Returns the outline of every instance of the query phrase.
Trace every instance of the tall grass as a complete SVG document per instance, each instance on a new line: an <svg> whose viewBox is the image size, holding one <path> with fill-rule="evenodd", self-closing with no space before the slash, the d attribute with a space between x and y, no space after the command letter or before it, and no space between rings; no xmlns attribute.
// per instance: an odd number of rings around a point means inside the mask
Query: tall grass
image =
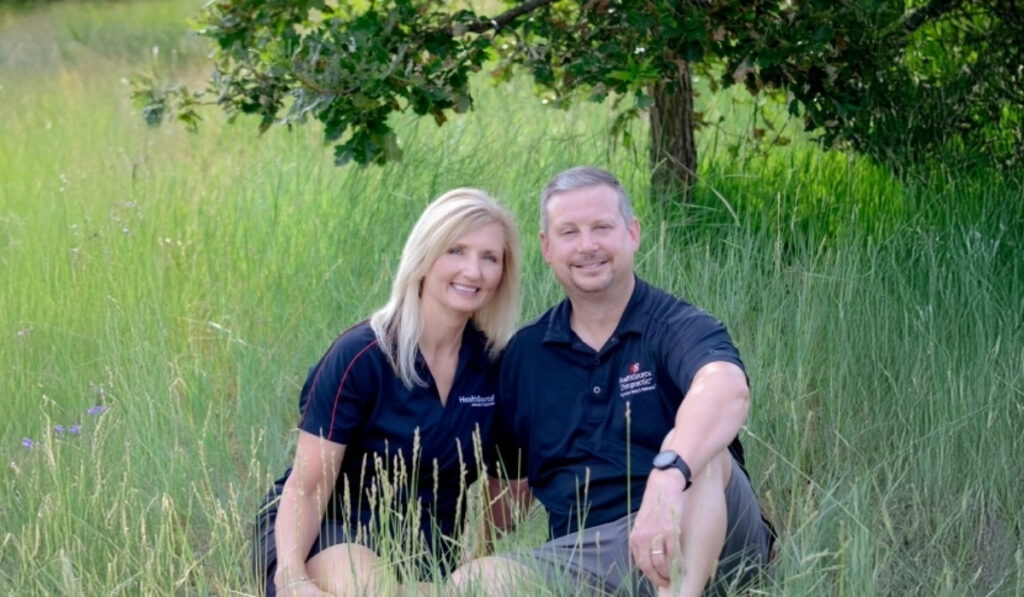
<svg viewBox="0 0 1024 597"><path fill-rule="evenodd" d="M479 91L476 111L439 129L429 122L398 119L406 161L377 169L334 168L314 128L256 136L254 125L226 126L213 111L197 137L172 127L148 129L128 104L121 78L150 66L156 44L160 67L199 71L201 45L187 37L182 22L194 3L157 2L56 4L0 17L0 451L0 593L22 595L253 594L257 587L247 575L249 525L262 492L290 458L299 383L336 334L383 302L404 237L424 205L444 190L461 185L481 185L518 213L526 248L524 320L561 297L537 252L536 194L551 173L586 162L615 170L636 196L644 228L639 274L701 305L727 323L748 365L755 400L745 437L754 482L782 536L780 558L759 589L772 594L1024 594L1024 555L1021 545L1024 397L1024 275L1021 268L1024 194L1019 183L947 178L902 183L868 162L798 142L765 155L726 152L710 130L702 138L701 180L694 203L664 222L647 200L644 152L613 145L605 137L610 115L600 105L552 112L533 100L527 84ZM519 536L523 544L535 539L536 523Z"/></svg>

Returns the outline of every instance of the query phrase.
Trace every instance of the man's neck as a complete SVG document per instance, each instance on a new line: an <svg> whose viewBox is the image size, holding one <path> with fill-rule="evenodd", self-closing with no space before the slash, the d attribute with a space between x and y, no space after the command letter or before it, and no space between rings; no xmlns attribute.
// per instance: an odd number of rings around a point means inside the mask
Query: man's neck
<svg viewBox="0 0 1024 597"><path fill-rule="evenodd" d="M635 278L630 278L629 283L597 293L586 293L576 292L569 295L572 310L570 316L570 327L582 341L596 351L601 349L612 335L619 324L635 288Z"/></svg>

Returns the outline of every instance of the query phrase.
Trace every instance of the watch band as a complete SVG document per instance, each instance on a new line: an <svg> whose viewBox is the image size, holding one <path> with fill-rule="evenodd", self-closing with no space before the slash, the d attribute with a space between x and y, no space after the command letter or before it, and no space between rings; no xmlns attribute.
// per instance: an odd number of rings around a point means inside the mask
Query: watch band
<svg viewBox="0 0 1024 597"><path fill-rule="evenodd" d="M666 470L670 468L675 468L681 472L685 481L684 492L692 485L692 473L690 468L683 458L677 453L671 450L666 450L656 455L652 464L657 469L662 470Z"/></svg>
<svg viewBox="0 0 1024 597"><path fill-rule="evenodd" d="M676 459L673 464L680 470L684 477L685 481L684 492L692 486L692 473L688 465L682 457L677 454Z"/></svg>

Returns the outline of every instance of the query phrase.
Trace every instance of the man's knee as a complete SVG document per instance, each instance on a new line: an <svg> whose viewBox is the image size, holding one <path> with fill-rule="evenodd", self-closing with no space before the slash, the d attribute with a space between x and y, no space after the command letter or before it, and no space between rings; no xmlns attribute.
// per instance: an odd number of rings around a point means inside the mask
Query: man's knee
<svg viewBox="0 0 1024 597"><path fill-rule="evenodd" d="M730 482L733 470L733 460L731 455L727 449L715 455L702 470L693 477L693 481L694 485L708 486L719 489L723 494Z"/></svg>

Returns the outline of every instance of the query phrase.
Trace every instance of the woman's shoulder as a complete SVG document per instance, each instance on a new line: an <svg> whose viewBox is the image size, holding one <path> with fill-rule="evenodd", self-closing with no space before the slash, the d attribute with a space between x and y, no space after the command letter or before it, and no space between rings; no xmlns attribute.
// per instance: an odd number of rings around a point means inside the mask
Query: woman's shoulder
<svg viewBox="0 0 1024 597"><path fill-rule="evenodd" d="M335 343L339 343L343 342L347 345L365 345L376 341L376 336L372 328L368 319L359 322L353 325L339 334Z"/></svg>
<svg viewBox="0 0 1024 597"><path fill-rule="evenodd" d="M349 364L359 361L363 362L374 361L385 358L378 345L377 338L368 320L364 320L343 331L334 341L324 356L324 360L336 364Z"/></svg>

